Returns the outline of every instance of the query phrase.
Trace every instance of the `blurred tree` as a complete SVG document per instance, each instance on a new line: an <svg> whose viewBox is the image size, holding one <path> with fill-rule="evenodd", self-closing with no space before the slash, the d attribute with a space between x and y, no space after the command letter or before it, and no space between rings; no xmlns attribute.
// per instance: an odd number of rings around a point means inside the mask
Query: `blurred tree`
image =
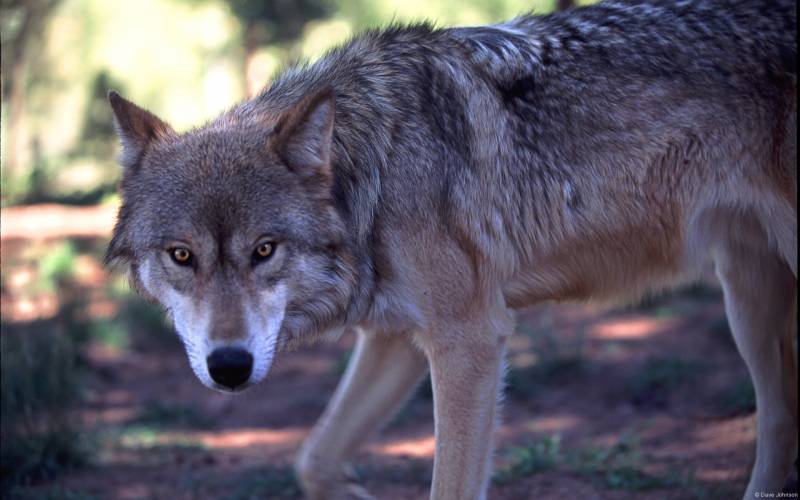
<svg viewBox="0 0 800 500"><path fill-rule="evenodd" d="M113 115L107 100L107 94L112 88L124 93L122 83L112 80L107 70L103 69L99 71L92 82L85 113L78 148L80 153L98 158L109 159L114 152L116 135L113 124Z"/></svg>
<svg viewBox="0 0 800 500"><path fill-rule="evenodd" d="M561 11L567 10L572 8L575 7L575 0L557 0L556 5L556 10Z"/></svg>
<svg viewBox="0 0 800 500"><path fill-rule="evenodd" d="M243 40L245 55L245 76L246 94L252 97L260 88L261 82L257 82L248 77L250 64L257 50L261 47L268 44L285 46L300 39L304 28L309 21L327 17L332 13L331 2L324 0L231 0L229 4L232 11L242 24L244 31Z"/></svg>
<svg viewBox="0 0 800 500"><path fill-rule="evenodd" d="M44 42L43 32L48 19L61 0L0 0L0 40L2 44L2 97L7 106L7 115L8 123L4 162L5 176L13 178L19 174L19 161L18 154L24 147L25 134L23 121L25 116L26 92L29 81L29 62L39 51Z"/></svg>
<svg viewBox="0 0 800 500"><path fill-rule="evenodd" d="M301 39L306 24L310 21L327 18L333 13L336 6L333 0L229 0L226 4L241 24L243 31L242 41L244 50L244 61L243 61L245 92L248 97L255 95L264 83L250 77L251 73L250 69L257 51L264 46L271 45L281 48L288 52L292 45ZM191 3L205 3L213 0L187 0Z"/></svg>

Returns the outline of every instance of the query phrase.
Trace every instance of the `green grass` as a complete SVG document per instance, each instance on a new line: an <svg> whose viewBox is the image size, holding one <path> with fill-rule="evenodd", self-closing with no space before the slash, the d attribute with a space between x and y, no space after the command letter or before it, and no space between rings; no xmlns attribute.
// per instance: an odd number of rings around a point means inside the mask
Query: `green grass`
<svg viewBox="0 0 800 500"><path fill-rule="evenodd" d="M679 489L686 498L702 499L718 497L697 483L692 473L687 473L676 467L670 467L666 471L658 473L646 471L644 466L653 459L640 452L640 438L636 430L630 430L623 433L618 440L609 446L590 446L569 450L563 449L559 434L552 435L525 447L513 447L500 451L501 463L506 463L497 468L492 479L494 484L501 486L559 467L565 468L579 475L600 483L606 489L639 492L661 489Z"/></svg>
<svg viewBox="0 0 800 500"><path fill-rule="evenodd" d="M642 465L645 459L639 449L639 436L634 432L625 432L614 445L606 447L588 447L580 450L569 458L571 468L579 474L599 479L610 489L618 489L635 492L669 487L675 485L675 476L671 471L664 475L656 475L644 471Z"/></svg>
<svg viewBox="0 0 800 500"><path fill-rule="evenodd" d="M2 488L4 492L12 488L55 476L62 470L83 465L88 461L89 452L87 442L77 428L69 411L80 399L80 377L76 364L76 350L74 344L64 331L51 324L39 323L23 328L14 325L3 325L3 333L0 337L0 355L2 359L0 366L0 404L1 424L0 462L2 467Z"/></svg>
<svg viewBox="0 0 800 500"><path fill-rule="evenodd" d="M89 322L88 326L90 335L93 340L110 348L118 352L123 352L128 349L130 342L130 336L128 331L124 325L114 319L100 319Z"/></svg>
<svg viewBox="0 0 800 500"><path fill-rule="evenodd" d="M595 446L582 448L570 454L567 460L570 467L574 472L600 482L608 489L635 492L664 489L678 489L683 497L700 500L717 497L697 482L692 471L685 471L672 465L662 472L646 471L644 465L652 461L652 458L640 452L640 439L637 430L628 430L622 434L618 440L610 446L602 447Z"/></svg>
<svg viewBox="0 0 800 500"><path fill-rule="evenodd" d="M130 425L120 430L112 432L105 436L111 445L130 450L145 450L149 451L181 449L191 451L205 451L206 447L201 443L179 434L167 434L161 427L141 424Z"/></svg>
<svg viewBox="0 0 800 500"><path fill-rule="evenodd" d="M70 241L65 241L60 243L53 248L48 250L41 258L39 262L39 274L37 287L42 290L51 291L56 290L72 279L74 272L75 262L78 255L75 244Z"/></svg>
<svg viewBox="0 0 800 500"><path fill-rule="evenodd" d="M506 456L507 465L501 467L496 470L492 479L494 483L500 485L510 483L521 478L531 476L549 470L563 460L561 449L560 435L556 434L544 438L539 442L523 447L514 447L506 449L501 453Z"/></svg>
<svg viewBox="0 0 800 500"><path fill-rule="evenodd" d="M629 477L640 457L637 450L637 444L629 434L624 435L619 442L610 447L588 447L575 451L565 452L561 447L560 436L556 434L544 438L540 441L525 447L512 447L500 452L508 464L497 469L493 477L493 483L502 485L549 470L558 465L566 464L575 471L583 475L605 475L609 480L609 486L617 486L621 484L619 478L626 473Z"/></svg>

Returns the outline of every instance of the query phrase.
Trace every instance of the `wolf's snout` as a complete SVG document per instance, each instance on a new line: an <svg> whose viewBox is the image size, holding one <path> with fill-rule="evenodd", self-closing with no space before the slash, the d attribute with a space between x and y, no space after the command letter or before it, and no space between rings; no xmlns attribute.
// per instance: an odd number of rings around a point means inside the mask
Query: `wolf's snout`
<svg viewBox="0 0 800 500"><path fill-rule="evenodd" d="M233 390L239 387L249 380L253 366L253 356L247 351L238 347L222 347L214 350L207 358L207 365L210 376L216 383L228 389Z"/></svg>

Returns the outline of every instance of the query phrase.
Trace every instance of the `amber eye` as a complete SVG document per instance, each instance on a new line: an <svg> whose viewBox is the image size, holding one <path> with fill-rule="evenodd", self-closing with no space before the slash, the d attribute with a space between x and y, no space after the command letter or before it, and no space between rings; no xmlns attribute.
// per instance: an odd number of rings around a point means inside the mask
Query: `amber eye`
<svg viewBox="0 0 800 500"><path fill-rule="evenodd" d="M272 255L274 251L274 243L270 242L264 242L257 246L253 253L253 258L255 263L257 263L269 259Z"/></svg>
<svg viewBox="0 0 800 500"><path fill-rule="evenodd" d="M171 250L170 254L173 261L179 265L186 266L191 264L192 258L192 253L187 249L182 247L178 247Z"/></svg>

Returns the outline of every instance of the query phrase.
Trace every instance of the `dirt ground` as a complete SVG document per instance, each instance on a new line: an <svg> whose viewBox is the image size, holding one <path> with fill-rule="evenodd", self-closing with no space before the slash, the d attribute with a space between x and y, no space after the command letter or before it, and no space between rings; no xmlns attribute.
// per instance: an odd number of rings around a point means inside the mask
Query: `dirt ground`
<svg viewBox="0 0 800 500"><path fill-rule="evenodd" d="M727 331L719 292L712 287L692 288L633 307L601 308L589 305L546 305L520 313L520 326L509 347L510 370L497 439L496 470L488 497L494 499L626 499L737 498L743 492L754 457L755 424L751 389L744 366ZM351 333L336 341L279 357L266 381L241 396L228 396L207 390L195 378L174 338L160 339L138 327L131 335L142 335L120 349L96 340L87 346L84 400L77 410L96 451L91 464L35 486L34 490L71 492L80 497L132 499L300 498L291 470L293 456L334 390L354 340ZM113 322L120 307L104 293L110 279L98 266L99 253L110 229L107 209L83 209L91 228L81 227L82 213L71 212L64 218L60 207L3 212L3 321L21 324L58 313L58 296L46 299L21 292L25 279L20 273L36 273L34 249L68 238L80 238L77 279L89 313ZM424 385L403 411L353 459L353 476L378 499L426 499L433 458L433 426L431 393ZM55 220L57 228L39 233L47 236L33 241L25 230ZM797 492L796 473L785 490Z"/></svg>

